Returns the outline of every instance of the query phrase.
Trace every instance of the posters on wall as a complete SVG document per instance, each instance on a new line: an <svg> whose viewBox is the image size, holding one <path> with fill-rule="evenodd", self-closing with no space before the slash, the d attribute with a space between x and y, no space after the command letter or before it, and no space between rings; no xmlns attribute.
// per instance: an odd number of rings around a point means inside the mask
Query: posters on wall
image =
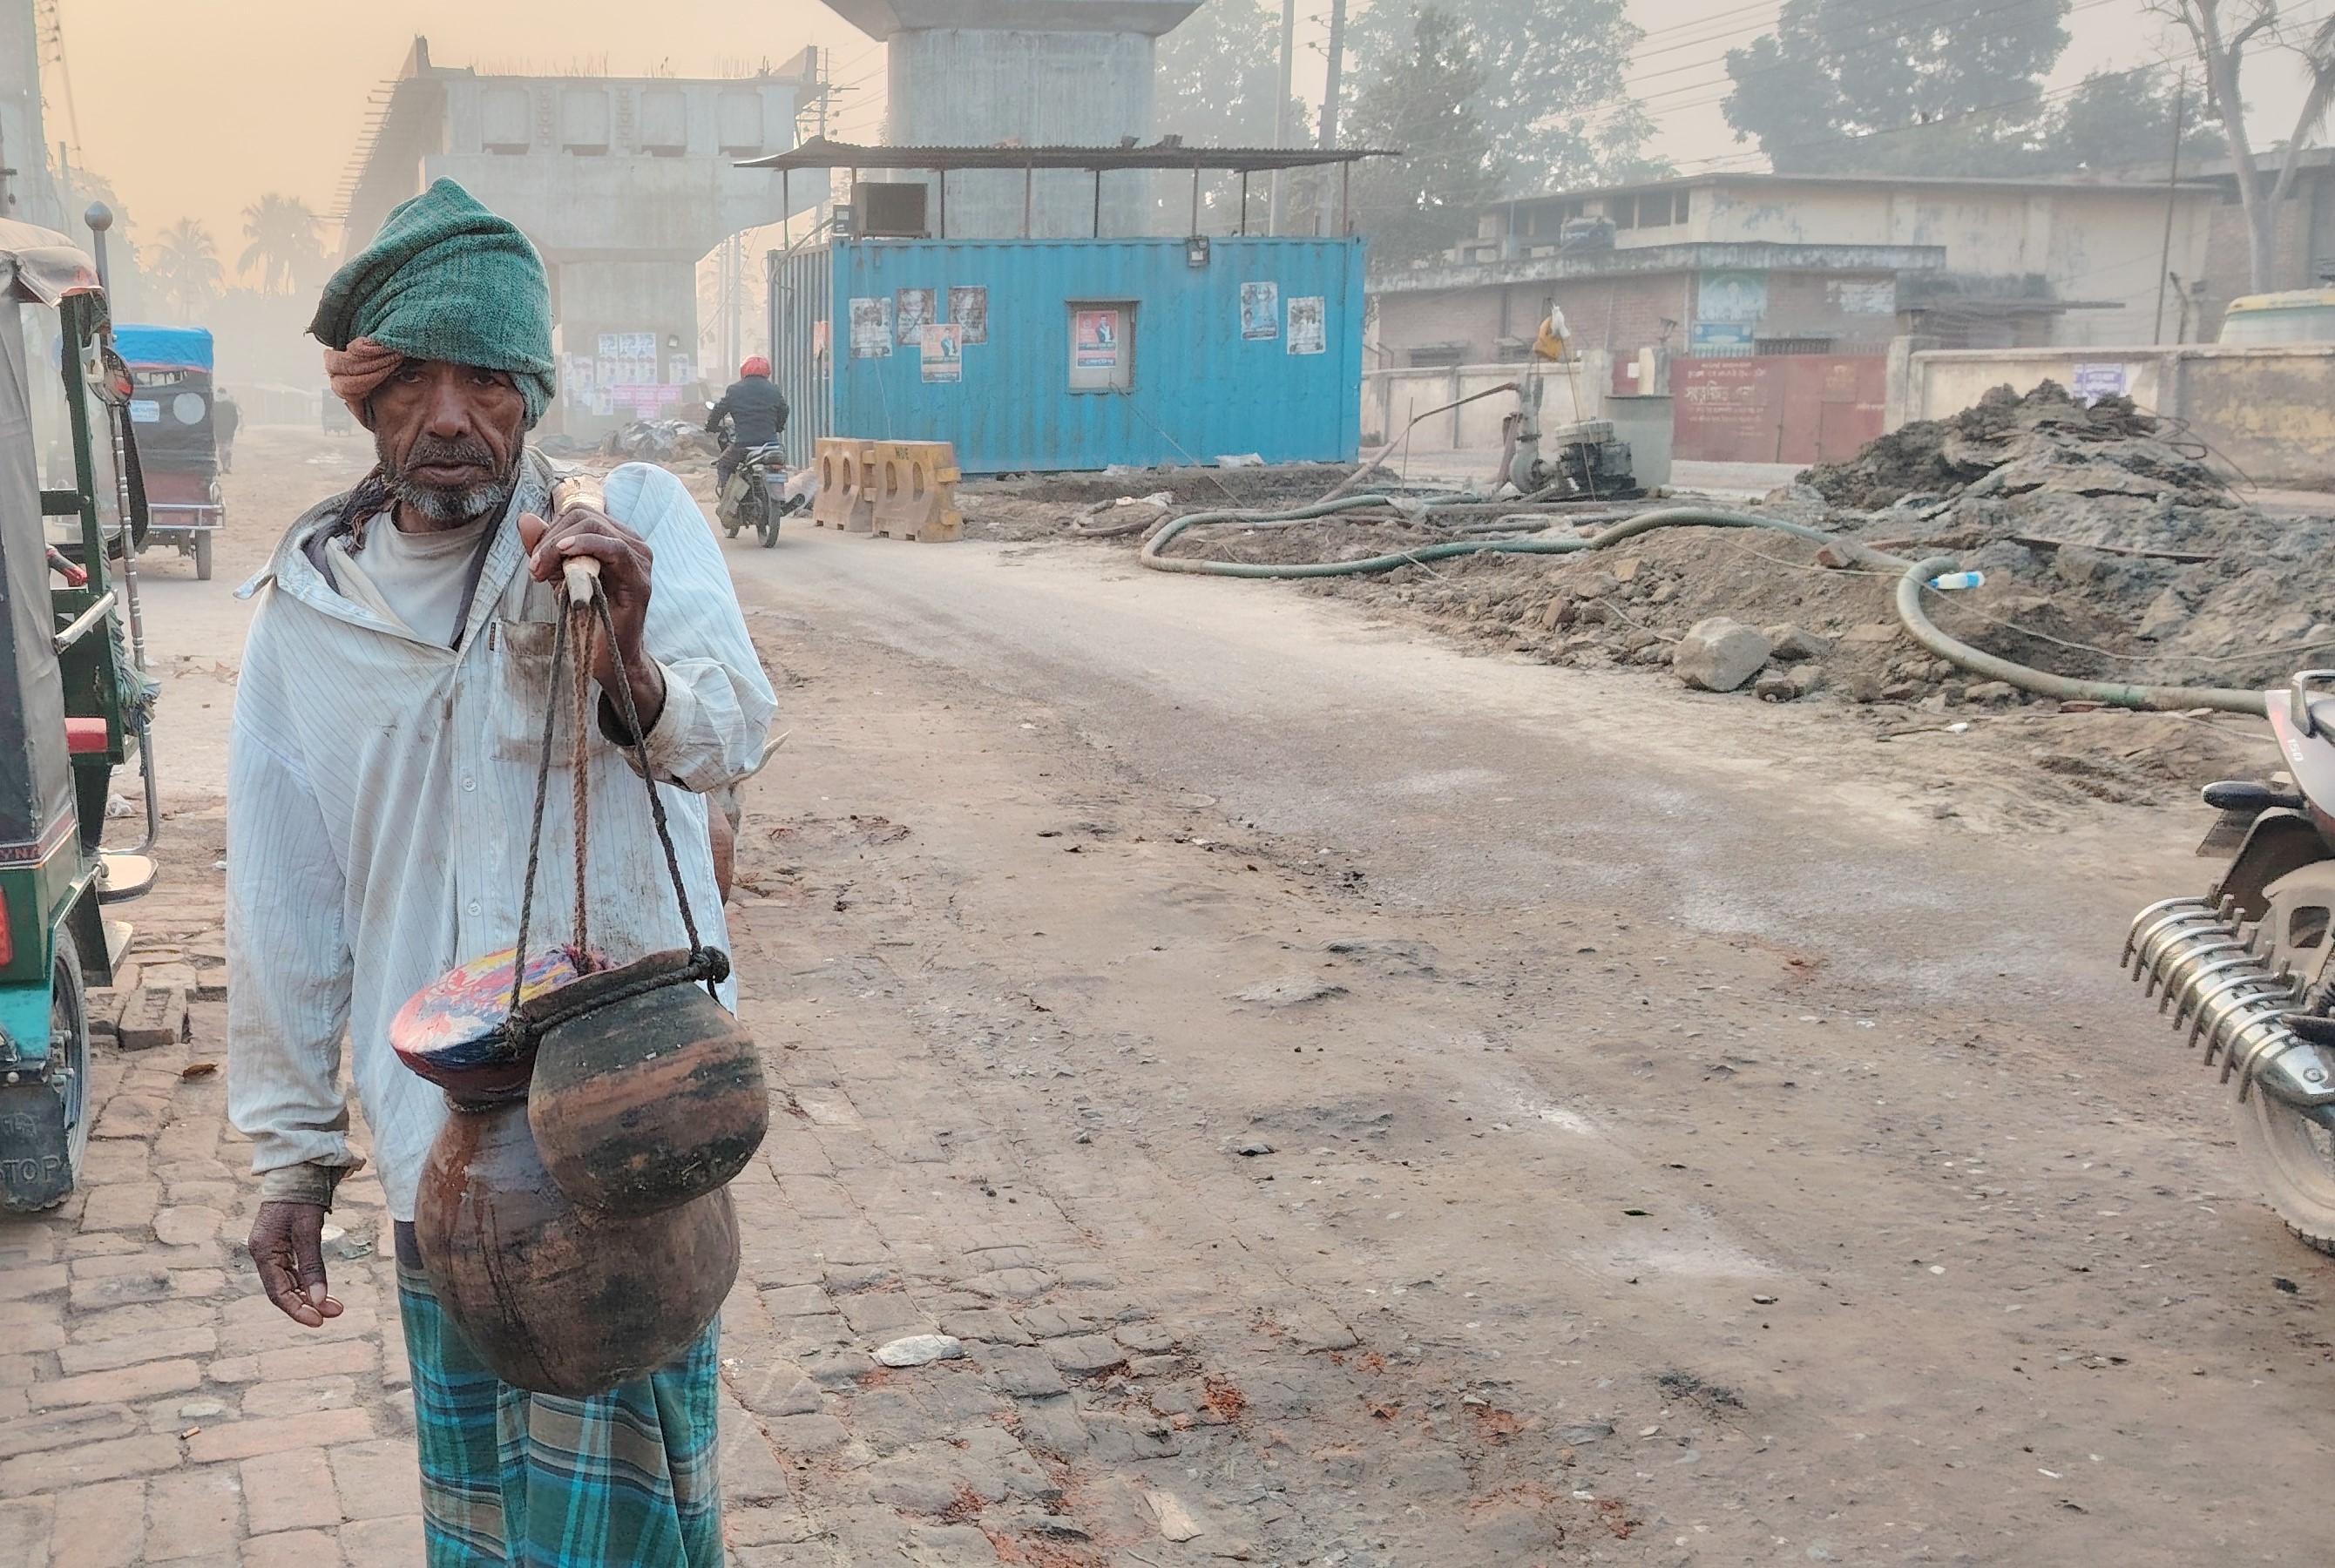
<svg viewBox="0 0 2335 1568"><path fill-rule="evenodd" d="M1120 312L1114 308L1080 309L1074 313L1073 366L1091 370L1116 370L1120 363L1121 343Z"/></svg>
<svg viewBox="0 0 2335 1568"><path fill-rule="evenodd" d="M2074 366L2071 392L2076 400L2088 409L2106 398L2126 396L2129 391L2128 365L2122 363L2079 363Z"/></svg>
<svg viewBox="0 0 2335 1568"><path fill-rule="evenodd" d="M935 291L929 288L902 288L896 291L895 327L896 343L904 347L921 344L923 329L936 320Z"/></svg>
<svg viewBox="0 0 2335 1568"><path fill-rule="evenodd" d="M1280 335L1278 284L1273 281L1244 282L1241 286L1241 327L1244 339L1254 341L1271 340Z"/></svg>
<svg viewBox="0 0 2335 1568"><path fill-rule="evenodd" d="M887 357L892 353L894 300L883 297L853 297L849 303L851 356L856 359Z"/></svg>
<svg viewBox="0 0 2335 1568"><path fill-rule="evenodd" d="M988 341L988 289L984 286L952 286L948 292L948 318L959 328L962 344L967 345L985 344Z"/></svg>
<svg viewBox="0 0 2335 1568"><path fill-rule="evenodd" d="M1768 302L1768 276L1764 271L1751 270L1704 271L1699 279L1697 320L1714 323L1757 323L1766 315Z"/></svg>
<svg viewBox="0 0 2335 1568"><path fill-rule="evenodd" d="M929 323L922 328L920 335L921 377L925 383L954 383L961 381L962 363L962 327L960 323Z"/></svg>
<svg viewBox="0 0 2335 1568"><path fill-rule="evenodd" d="M1321 354L1326 352L1326 296L1294 296L1288 301L1286 352L1291 354Z"/></svg>
<svg viewBox="0 0 2335 1568"><path fill-rule="evenodd" d="M1696 356L1724 357L1750 354L1754 352L1753 324L1747 322L1721 322L1696 321L1690 328L1690 351Z"/></svg>
<svg viewBox="0 0 2335 1568"><path fill-rule="evenodd" d="M1892 277L1875 280L1838 279L1826 281L1827 302L1843 315L1893 315L1896 311L1895 283Z"/></svg>
<svg viewBox="0 0 2335 1568"><path fill-rule="evenodd" d="M654 331L598 334L595 383L599 386L642 386L660 384L662 379L658 373L658 335Z"/></svg>

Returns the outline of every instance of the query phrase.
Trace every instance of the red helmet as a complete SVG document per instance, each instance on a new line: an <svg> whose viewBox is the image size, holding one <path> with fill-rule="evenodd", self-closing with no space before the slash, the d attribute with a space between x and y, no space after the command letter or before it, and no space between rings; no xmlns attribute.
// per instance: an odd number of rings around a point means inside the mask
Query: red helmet
<svg viewBox="0 0 2335 1568"><path fill-rule="evenodd" d="M740 367L740 374L743 377L760 376L766 377L771 375L771 363L768 358L761 355L754 355L746 359Z"/></svg>

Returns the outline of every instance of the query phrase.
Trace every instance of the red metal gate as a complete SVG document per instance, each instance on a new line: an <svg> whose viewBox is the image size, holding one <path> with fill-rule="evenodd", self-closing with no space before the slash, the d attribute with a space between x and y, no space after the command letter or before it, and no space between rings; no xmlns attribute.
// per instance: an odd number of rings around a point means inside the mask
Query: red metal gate
<svg viewBox="0 0 2335 1568"><path fill-rule="evenodd" d="M1684 460L1803 463L1843 460L1883 432L1886 361L1884 355L1773 355L1750 357L1676 359L1670 365L1674 407L1674 457Z"/></svg>

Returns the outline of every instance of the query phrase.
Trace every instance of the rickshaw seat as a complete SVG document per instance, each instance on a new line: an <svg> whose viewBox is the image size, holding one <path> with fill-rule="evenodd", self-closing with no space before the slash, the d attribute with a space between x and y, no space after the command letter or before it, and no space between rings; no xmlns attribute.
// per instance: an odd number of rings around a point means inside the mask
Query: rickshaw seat
<svg viewBox="0 0 2335 1568"><path fill-rule="evenodd" d="M110 748L107 721L102 717L67 717L64 721L69 755L76 756L106 753Z"/></svg>

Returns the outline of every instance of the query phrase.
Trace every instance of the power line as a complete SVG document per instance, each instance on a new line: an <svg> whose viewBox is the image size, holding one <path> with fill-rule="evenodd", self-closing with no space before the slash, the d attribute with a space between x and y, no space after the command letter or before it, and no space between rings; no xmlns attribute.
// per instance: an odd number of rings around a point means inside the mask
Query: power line
<svg viewBox="0 0 2335 1568"><path fill-rule="evenodd" d="M1921 121L1769 147L1763 143L1759 149L1686 161L1688 167L1715 164L1745 158L1771 157L1776 152L1825 147L1925 130L2061 99L2102 81L2135 76L2162 69L2161 63L2150 62L2121 71L2101 73L2069 86L2040 92L2030 97L2005 101Z"/></svg>
<svg viewBox="0 0 2335 1568"><path fill-rule="evenodd" d="M1705 90L1725 82L1732 88L1743 82L1793 67L1795 61L1751 68L1737 78L1730 71L1721 76L1646 93L1636 92L1642 82L1727 63L1725 55L1666 68L1643 77L1625 78L1642 105L1667 96ZM1946 19L1965 23L2021 8L2034 0L2011 0L1981 9L1960 13L1952 12L1952 0L1918 0L1917 4L1874 19L1882 22L1923 12L1938 12ZM1870 53L1902 48L1902 39L1879 37L1837 52L1828 58L1836 60ZM2124 4L2127 0L2079 0L2066 14L2070 16L2107 4Z"/></svg>

